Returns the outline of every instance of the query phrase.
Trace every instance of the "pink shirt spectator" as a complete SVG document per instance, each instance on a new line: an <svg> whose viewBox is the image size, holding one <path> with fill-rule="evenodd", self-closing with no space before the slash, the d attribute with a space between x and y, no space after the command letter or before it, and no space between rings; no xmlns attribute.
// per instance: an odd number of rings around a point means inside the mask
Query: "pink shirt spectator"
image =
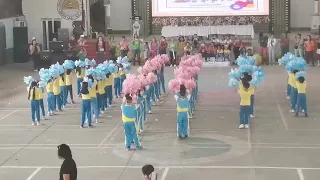
<svg viewBox="0 0 320 180"><path fill-rule="evenodd" d="M120 44L120 49L123 50L127 50L128 49L128 45L127 41L121 41Z"/></svg>

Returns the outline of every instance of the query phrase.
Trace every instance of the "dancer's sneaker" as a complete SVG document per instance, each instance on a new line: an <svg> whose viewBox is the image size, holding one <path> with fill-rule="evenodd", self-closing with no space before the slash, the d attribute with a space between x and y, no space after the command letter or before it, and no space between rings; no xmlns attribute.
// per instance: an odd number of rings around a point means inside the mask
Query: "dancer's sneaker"
<svg viewBox="0 0 320 180"><path fill-rule="evenodd" d="M82 125L80 125L80 128L84 128L84 126Z"/></svg>
<svg viewBox="0 0 320 180"><path fill-rule="evenodd" d="M289 112L294 113L296 112L294 111L296 110L292 109L290 110L289 111Z"/></svg>
<svg viewBox="0 0 320 180"><path fill-rule="evenodd" d="M152 114L152 111L148 111L148 114Z"/></svg>
<svg viewBox="0 0 320 180"><path fill-rule="evenodd" d="M32 126L35 126L36 125L34 121L32 124Z"/></svg>
<svg viewBox="0 0 320 180"><path fill-rule="evenodd" d="M99 119L96 119L96 122L97 124L101 122L100 121Z"/></svg>
<svg viewBox="0 0 320 180"><path fill-rule="evenodd" d="M308 114L306 112L305 117L308 117Z"/></svg>
<svg viewBox="0 0 320 180"><path fill-rule="evenodd" d="M182 136L178 136L179 140L182 140L184 138Z"/></svg>
<svg viewBox="0 0 320 180"><path fill-rule="evenodd" d="M244 128L244 124L240 124L239 129L243 129Z"/></svg>
<svg viewBox="0 0 320 180"><path fill-rule="evenodd" d="M245 128L248 129L249 128L249 124L245 124Z"/></svg>
<svg viewBox="0 0 320 180"><path fill-rule="evenodd" d="M289 96L285 96L287 97L285 98L289 100L291 98Z"/></svg>
<svg viewBox="0 0 320 180"><path fill-rule="evenodd" d="M253 116L251 113L250 118L254 118L254 114Z"/></svg>
<svg viewBox="0 0 320 180"><path fill-rule="evenodd" d="M39 126L40 124L39 120L38 122L37 120L36 125Z"/></svg>

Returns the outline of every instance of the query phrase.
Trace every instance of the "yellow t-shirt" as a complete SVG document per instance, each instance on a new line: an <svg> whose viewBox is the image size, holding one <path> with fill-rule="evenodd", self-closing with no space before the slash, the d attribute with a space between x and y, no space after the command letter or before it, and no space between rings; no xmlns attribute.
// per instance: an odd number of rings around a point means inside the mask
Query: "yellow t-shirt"
<svg viewBox="0 0 320 180"><path fill-rule="evenodd" d="M63 75L63 79L61 76L59 80L59 85L61 86L65 86L66 84L66 77L67 76Z"/></svg>
<svg viewBox="0 0 320 180"><path fill-rule="evenodd" d="M79 78L84 78L85 76L85 69L83 68L81 68L81 74L79 75L80 74L76 72L76 77Z"/></svg>
<svg viewBox="0 0 320 180"><path fill-rule="evenodd" d="M224 54L229 55L230 54L230 50L224 50Z"/></svg>
<svg viewBox="0 0 320 180"><path fill-rule="evenodd" d="M104 86L105 88L105 84L104 81L98 81L98 93L101 95L105 93Z"/></svg>
<svg viewBox="0 0 320 180"><path fill-rule="evenodd" d="M221 50L217 50L218 55L219 54L223 54L224 52L224 50L220 49Z"/></svg>
<svg viewBox="0 0 320 180"><path fill-rule="evenodd" d="M52 93L53 91L53 82L49 82L51 83L47 83L46 88L47 93Z"/></svg>
<svg viewBox="0 0 320 180"><path fill-rule="evenodd" d="M90 100L91 99L90 95L90 88L88 89L89 93L89 94L83 94L81 95L83 100Z"/></svg>
<svg viewBox="0 0 320 180"><path fill-rule="evenodd" d="M240 104L242 106L250 106L251 104L251 99L250 99L252 94L252 90L248 89L247 91L243 90L238 90L238 94L239 94L241 99Z"/></svg>
<svg viewBox="0 0 320 180"><path fill-rule="evenodd" d="M119 78L120 77L120 73L118 72L119 73L114 73L113 76L113 78Z"/></svg>
<svg viewBox="0 0 320 180"><path fill-rule="evenodd" d="M120 72L120 76L125 74L124 70L121 70Z"/></svg>
<svg viewBox="0 0 320 180"><path fill-rule="evenodd" d="M39 98L39 100L43 99L43 91L44 90L40 89Z"/></svg>
<svg viewBox="0 0 320 180"><path fill-rule="evenodd" d="M61 77L57 78L53 81L53 91L54 95L59 95L60 93L60 87L59 80L60 82L60 78Z"/></svg>
<svg viewBox="0 0 320 180"><path fill-rule="evenodd" d="M97 86L96 81L95 81L93 86L90 88L89 87L89 92L90 98L96 98L96 94L97 94L96 88Z"/></svg>
<svg viewBox="0 0 320 180"><path fill-rule="evenodd" d="M303 83L297 82L296 81L296 85L298 93L303 94L301 93L306 93L306 82Z"/></svg>
<svg viewBox="0 0 320 180"><path fill-rule="evenodd" d="M65 84L68 86L72 85L72 78L71 73L70 75L66 75L65 78Z"/></svg>
<svg viewBox="0 0 320 180"><path fill-rule="evenodd" d="M250 86L248 90L253 93L250 95L254 95L255 91L255 88L251 86ZM242 83L240 81L239 86L239 90L244 91L244 88Z"/></svg>
<svg viewBox="0 0 320 180"><path fill-rule="evenodd" d="M110 75L108 79L107 77L105 80L105 86L112 86L113 82L112 83L112 78Z"/></svg>
<svg viewBox="0 0 320 180"><path fill-rule="evenodd" d="M33 87L30 91L30 100L40 100L40 94L42 94L41 90L38 88L33 89ZM33 96L33 93L35 93L35 96Z"/></svg>
<svg viewBox="0 0 320 180"><path fill-rule="evenodd" d="M293 73L289 73L288 82L289 85L292 86L292 82L294 79L294 74Z"/></svg>
<svg viewBox="0 0 320 180"><path fill-rule="evenodd" d="M291 85L293 88L297 88L296 83L297 85L297 81L293 75L292 84Z"/></svg>

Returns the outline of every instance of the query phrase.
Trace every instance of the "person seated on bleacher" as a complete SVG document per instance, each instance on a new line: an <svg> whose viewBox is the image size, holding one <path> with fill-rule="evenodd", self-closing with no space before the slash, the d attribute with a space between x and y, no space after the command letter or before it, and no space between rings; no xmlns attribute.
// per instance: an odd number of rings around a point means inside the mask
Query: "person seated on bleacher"
<svg viewBox="0 0 320 180"><path fill-rule="evenodd" d="M208 56L209 58L213 58L216 59L217 49L214 43L215 42L211 42L209 46L208 47Z"/></svg>
<svg viewBox="0 0 320 180"><path fill-rule="evenodd" d="M192 47L190 43L188 42L187 42L185 47L184 48L185 55L190 55L192 50Z"/></svg>
<svg viewBox="0 0 320 180"><path fill-rule="evenodd" d="M245 56L247 53L246 48L242 43L240 46L239 52L240 50L240 56Z"/></svg>
<svg viewBox="0 0 320 180"><path fill-rule="evenodd" d="M202 42L200 45L199 49L199 53L201 53L203 59L204 57L205 61L206 63L207 61L207 57L208 59L207 53L208 55L208 50L205 44L205 42Z"/></svg>
<svg viewBox="0 0 320 180"><path fill-rule="evenodd" d="M221 62L224 58L224 51L219 44L217 47L217 51L216 60L217 62Z"/></svg>
<svg viewBox="0 0 320 180"><path fill-rule="evenodd" d="M224 61L230 61L230 56L231 52L228 48L228 45L225 45L224 48Z"/></svg>
<svg viewBox="0 0 320 180"><path fill-rule="evenodd" d="M252 49L248 49L246 55L249 56L253 56L253 54Z"/></svg>
<svg viewBox="0 0 320 180"><path fill-rule="evenodd" d="M192 36L192 44L194 49L197 49L199 44L199 38L197 34L194 34L193 38Z"/></svg>

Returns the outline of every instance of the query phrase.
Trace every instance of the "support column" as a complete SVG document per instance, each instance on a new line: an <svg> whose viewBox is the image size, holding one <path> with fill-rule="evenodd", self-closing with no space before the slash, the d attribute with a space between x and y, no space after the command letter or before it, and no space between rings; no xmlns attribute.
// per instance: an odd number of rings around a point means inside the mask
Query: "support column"
<svg viewBox="0 0 320 180"><path fill-rule="evenodd" d="M315 0L315 14L319 14L319 0Z"/></svg>
<svg viewBox="0 0 320 180"><path fill-rule="evenodd" d="M314 33L319 33L320 29L320 21L319 6L319 0L316 0L314 1L315 3L314 15L312 16L311 27L311 32Z"/></svg>

